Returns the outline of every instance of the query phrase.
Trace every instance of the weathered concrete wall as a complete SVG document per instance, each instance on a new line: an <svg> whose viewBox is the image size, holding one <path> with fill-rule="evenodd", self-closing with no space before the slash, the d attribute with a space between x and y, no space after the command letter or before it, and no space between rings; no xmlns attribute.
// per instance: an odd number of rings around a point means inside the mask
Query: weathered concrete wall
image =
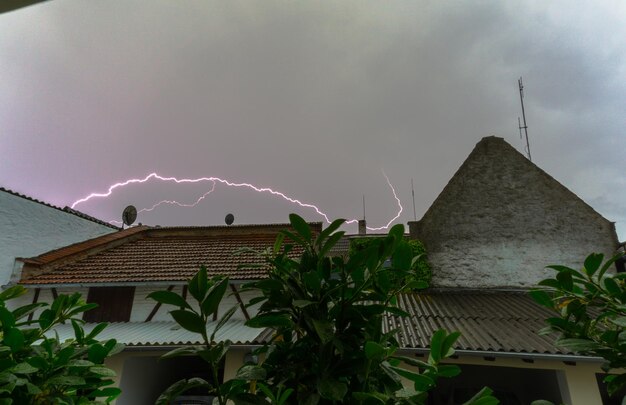
<svg viewBox="0 0 626 405"><path fill-rule="evenodd" d="M611 256L618 244L614 226L575 195L523 156L501 138L488 137L481 140L418 224L418 237L426 244L433 269L433 286L446 287L530 287L554 272L544 267L550 264L563 264L578 267L590 252L601 252Z"/></svg>
<svg viewBox="0 0 626 405"><path fill-rule="evenodd" d="M0 286L8 284L13 269L16 257L33 257L51 250L116 231L114 229L80 217L4 191L0 191Z"/></svg>

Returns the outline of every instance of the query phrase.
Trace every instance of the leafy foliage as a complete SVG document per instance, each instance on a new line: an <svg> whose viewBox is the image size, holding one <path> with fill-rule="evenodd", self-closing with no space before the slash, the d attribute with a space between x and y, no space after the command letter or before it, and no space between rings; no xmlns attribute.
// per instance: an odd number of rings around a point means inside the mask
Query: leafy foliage
<svg viewBox="0 0 626 405"><path fill-rule="evenodd" d="M416 260L413 248L406 242L402 225L394 226L386 237L380 238L363 249L353 249L348 258L332 257L325 255L344 233L338 230L344 220L337 220L318 235L314 235L304 220L293 214L289 217L294 232L284 231L271 251L265 252L264 256L269 266L268 278L248 284L245 288L262 292L262 296L251 303L261 303L258 314L248 322L248 326L272 328L275 332L274 341L258 351L266 356L262 366L266 373L265 383L272 386L293 390L293 403L322 404L337 402L358 404L425 403L429 391L435 387L438 378L456 376L461 370L456 366L439 364L454 353L453 346L460 333L438 331L432 338L430 355L427 362L396 355L398 345L393 332L383 331L383 317L386 313L398 316L408 316L396 304L396 294L407 289L424 288L428 285L413 278ZM475 399L488 403L498 403L490 395L490 390L485 390ZM295 244L304 251L299 259L292 259L289 254ZM403 380L411 383L410 387L403 386Z"/></svg>
<svg viewBox="0 0 626 405"><path fill-rule="evenodd" d="M557 316L547 319L548 326L540 332L546 334L555 332L559 334L557 345L579 353L602 357L608 362L602 367L607 371L626 368L626 288L625 283L626 273L611 274L607 271L621 255L605 261L602 254L593 253L587 257L580 271L564 266L556 265L548 267L556 271L556 277L543 280L539 283L540 288L530 292L531 296L537 303L553 310ZM626 374L622 373L606 376L609 394L613 394L626 385Z"/></svg>
<svg viewBox="0 0 626 405"><path fill-rule="evenodd" d="M425 247L421 241L412 239L404 239L404 243L408 244L415 259L411 268L414 272L410 275L414 280L428 284L429 284L432 278L432 272L430 264L428 261ZM353 254L359 251L367 249L373 246L377 246L383 238L376 237L362 237L360 238L355 238L350 240L350 254Z"/></svg>
<svg viewBox="0 0 626 405"><path fill-rule="evenodd" d="M174 399L183 393L191 389L198 388L206 389L207 393L216 396L220 405L225 404L227 399L244 390L242 381L233 381L226 384L220 384L218 370L231 344L228 340L214 343L216 333L222 328L235 311L236 307L232 308L224 314L216 324L210 335L207 329L207 323L218 311L220 303L227 289L229 282L228 278L220 277L208 279L206 268L202 266L196 275L189 281L187 286L190 294L197 303L195 307L191 305L180 295L171 291L159 291L151 293L148 297L162 304L170 305L179 308L169 312L175 320L183 329L202 335L203 345L199 346L177 348L165 354L162 358L169 358L188 355L198 356L210 365L209 381L199 378L183 379L170 386L157 400L157 404L168 404Z"/></svg>
<svg viewBox="0 0 626 405"><path fill-rule="evenodd" d="M439 378L454 377L461 372L457 366L439 364L454 354L453 346L460 334L437 331L432 338L428 361L398 355L394 331L383 331L383 315L408 316L396 304L396 296L401 290L427 288L427 282L415 279L415 250L404 238L404 231L401 225L393 227L387 236L360 250L352 251L348 258L326 255L344 234L339 230L344 220L336 220L317 236L302 218L292 214L290 218L292 229L280 233L273 247L257 254L266 261L267 278L247 284L244 289L261 294L249 301L248 306L260 304L258 313L246 323L249 327L268 328L274 330L274 339L255 353L265 360L260 365L248 364L241 367L235 378L220 385L215 372L210 382L202 379L181 380L169 388L156 403L164 404L191 387L201 387L216 396L220 405L231 399L236 404L326 404L335 403L358 404L424 404ZM216 371L231 342L214 342L215 330L209 338L205 326L217 309L226 289L227 278L207 279L206 269L202 268L189 283L188 289L198 304L198 311L176 293L163 291L150 294L151 299L179 308L169 312L182 327L203 336L204 346L179 348L163 356L195 355L203 358ZM466 404L490 405L499 403L486 387ZM232 310L219 321L216 330L230 318ZM292 253L295 247L303 253L295 260Z"/></svg>
<svg viewBox="0 0 626 405"><path fill-rule="evenodd" d="M44 303L34 303L11 310L7 308L6 301L16 298L26 293L26 289L21 286L14 286L0 292L0 318L2 342L0 344L0 404L86 404L109 403L121 393L120 388L108 387L113 383L114 371L102 365L105 359L124 348L113 339L103 342L96 340L97 335L106 327L105 323L97 325L91 332L86 333L79 315L88 310L94 308L97 304L86 304L78 293L71 295L59 295L51 305ZM61 343L58 338L45 335L57 325L70 321L75 333L75 338ZM44 308L38 319L29 320L28 316L40 308ZM96 398L102 399L99 403Z"/></svg>

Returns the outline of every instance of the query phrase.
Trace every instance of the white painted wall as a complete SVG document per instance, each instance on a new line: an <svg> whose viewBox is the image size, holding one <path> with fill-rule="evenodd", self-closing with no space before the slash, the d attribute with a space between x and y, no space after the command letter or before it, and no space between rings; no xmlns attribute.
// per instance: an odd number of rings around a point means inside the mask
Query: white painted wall
<svg viewBox="0 0 626 405"><path fill-rule="evenodd" d="M146 298L150 293L154 291L166 290L167 287L136 287L130 321L133 322L144 322L156 305L156 301ZM230 289L228 289L220 305L218 316L220 316L238 303L235 297ZM169 305L161 305L151 321L173 321L172 317L169 315L169 311L176 309ZM241 300L246 304L251 299L259 295L252 292L240 293ZM251 307L246 309L250 317L255 316L258 311L259 303ZM246 318L240 308L234 314L231 319L242 320ZM188 293L187 301L197 309L197 305L195 305L195 300ZM176 286L172 291L182 295L182 286Z"/></svg>
<svg viewBox="0 0 626 405"><path fill-rule="evenodd" d="M9 281L13 270L16 257L33 257L52 250L116 231L114 229L80 217L27 199L4 191L0 191L0 286L6 285Z"/></svg>

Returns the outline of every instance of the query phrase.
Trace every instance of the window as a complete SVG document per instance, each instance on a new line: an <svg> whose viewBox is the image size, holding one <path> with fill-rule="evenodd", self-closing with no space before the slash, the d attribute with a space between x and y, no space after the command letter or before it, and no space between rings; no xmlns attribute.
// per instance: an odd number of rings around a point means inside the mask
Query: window
<svg viewBox="0 0 626 405"><path fill-rule="evenodd" d="M87 303L98 303L98 307L83 314L83 319L88 322L128 322L130 318L134 296L135 287L91 287L88 294Z"/></svg>

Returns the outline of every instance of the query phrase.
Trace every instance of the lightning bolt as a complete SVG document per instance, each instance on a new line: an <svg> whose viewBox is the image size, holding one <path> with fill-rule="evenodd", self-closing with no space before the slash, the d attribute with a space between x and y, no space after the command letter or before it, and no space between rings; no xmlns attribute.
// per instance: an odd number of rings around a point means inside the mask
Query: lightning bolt
<svg viewBox="0 0 626 405"><path fill-rule="evenodd" d="M179 179L175 177L165 177L153 172L143 178L135 178L116 183L110 186L106 192L102 193L92 193L84 197L73 202L70 208L74 209L78 205L96 198L106 198L112 195L114 190L134 184L139 184L144 183L152 179L168 182L173 182L179 184L188 183L213 182L212 188L197 199L194 203L186 204L171 200L163 200L156 203L153 206L139 210L138 213L151 211L163 204L176 205L182 207L193 207L200 203L205 197L214 191L217 183L223 184L230 187L251 189L259 193L267 193L297 205L303 208L312 209L328 223L331 223L329 216L314 204L304 202L280 192L267 187L260 187L247 183L238 183L216 177L185 178ZM368 230L376 231L388 229L395 220L402 214L403 208L395 190L391 182L383 170L383 175L395 198L398 208L398 212L386 225L379 227L367 227ZM347 224L357 223L358 219L351 219L346 221ZM119 223L118 221L110 221L112 222Z"/></svg>

